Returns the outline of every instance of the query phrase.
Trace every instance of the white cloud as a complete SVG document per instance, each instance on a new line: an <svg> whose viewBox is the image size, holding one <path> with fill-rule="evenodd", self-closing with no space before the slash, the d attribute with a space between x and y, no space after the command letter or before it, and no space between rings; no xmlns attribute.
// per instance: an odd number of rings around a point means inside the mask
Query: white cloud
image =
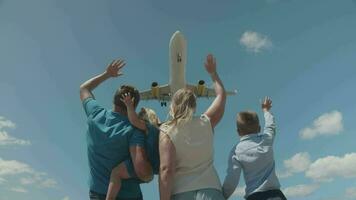
<svg viewBox="0 0 356 200"><path fill-rule="evenodd" d="M0 146L3 145L30 145L31 143L30 141L26 140L18 139L9 135L6 131L0 131Z"/></svg>
<svg viewBox="0 0 356 200"><path fill-rule="evenodd" d="M49 178L42 180L39 182L39 187L46 188L55 188L57 186L57 182L53 179L47 179Z"/></svg>
<svg viewBox="0 0 356 200"><path fill-rule="evenodd" d="M14 187L9 189L12 190L10 191L21 193L27 193L28 192L25 188L19 187Z"/></svg>
<svg viewBox="0 0 356 200"><path fill-rule="evenodd" d="M246 47L247 50L256 53L260 52L263 49L267 49L271 47L272 47L272 43L268 37L259 33L251 31L248 31L244 32L240 39L240 44Z"/></svg>
<svg viewBox="0 0 356 200"><path fill-rule="evenodd" d="M340 112L335 110L331 112L323 114L313 121L312 125L301 130L299 134L302 139L312 139L317 136L324 135L335 135L339 134L343 130L342 115Z"/></svg>
<svg viewBox="0 0 356 200"><path fill-rule="evenodd" d="M16 125L11 121L6 119L7 118L5 118L1 116L0 117L0 130L4 128L15 128Z"/></svg>
<svg viewBox="0 0 356 200"><path fill-rule="evenodd" d="M237 197L244 197L245 193L245 187L237 187L233 193L232 196Z"/></svg>
<svg viewBox="0 0 356 200"><path fill-rule="evenodd" d="M0 176L14 175L24 173L32 173L34 172L32 168L28 165L24 163L14 160L4 160L0 158Z"/></svg>
<svg viewBox="0 0 356 200"><path fill-rule="evenodd" d="M308 184L302 184L298 185L285 188L283 191L287 198L301 197L305 197L310 195L316 190L320 187L319 186L314 184L306 185Z"/></svg>
<svg viewBox="0 0 356 200"><path fill-rule="evenodd" d="M3 180L6 180L2 177L9 176L23 176L19 180L22 185L32 185L41 188L54 188L57 186L57 182L55 180L48 178L46 173L36 171L27 164L14 160L4 160L0 158L0 183L2 179Z"/></svg>
<svg viewBox="0 0 356 200"><path fill-rule="evenodd" d="M25 163L15 160L4 160L0 157L0 185L8 181L4 178L9 176L13 177L21 183L21 185L28 185L34 186L40 188L54 188L57 186L57 182L53 179L49 178L46 173L36 171L29 165ZM3 129L6 128L15 128L15 123L0 116L0 145L29 145L30 143L29 141L18 139L11 136ZM8 189L11 191L24 193L28 191L22 187L16 187L18 186Z"/></svg>
<svg viewBox="0 0 356 200"><path fill-rule="evenodd" d="M356 199L356 187L352 187L347 189L346 189L345 193L345 197L351 199Z"/></svg>
<svg viewBox="0 0 356 200"><path fill-rule="evenodd" d="M26 177L24 177L20 179L20 183L23 185L35 185L40 188L54 188L57 186L57 182L53 179L47 178L46 175L48 174L44 173L41 173L38 172L30 174Z"/></svg>
<svg viewBox="0 0 356 200"><path fill-rule="evenodd" d="M309 166L311 163L309 154L306 152L301 152L303 153L298 153L293 156L293 157L289 159L284 161L284 165L288 171L289 171L292 173L296 173L305 171Z"/></svg>
<svg viewBox="0 0 356 200"><path fill-rule="evenodd" d="M283 178L287 178L293 176L293 173L291 173L288 171L284 171L282 172L277 172L276 174L278 178L282 179Z"/></svg>
<svg viewBox="0 0 356 200"><path fill-rule="evenodd" d="M286 178L292 176L293 174L303 172L308 169L311 163L309 154L306 152L296 153L293 157L284 161L284 166L286 170L283 172L282 173L278 173L278 177L281 178Z"/></svg>
<svg viewBox="0 0 356 200"><path fill-rule="evenodd" d="M313 180L318 181L332 181L335 177L352 178L356 177L356 153L348 153L350 154L346 154L342 157L333 156L329 156L322 158L317 159L317 160L310 165L309 169L305 172L306 177L312 178Z"/></svg>
<svg viewBox="0 0 356 200"><path fill-rule="evenodd" d="M1 116L0 117L0 146L3 145L29 145L31 144L30 141L19 139L16 138L9 135L7 131L3 130L5 128L14 128L17 126L13 122Z"/></svg>

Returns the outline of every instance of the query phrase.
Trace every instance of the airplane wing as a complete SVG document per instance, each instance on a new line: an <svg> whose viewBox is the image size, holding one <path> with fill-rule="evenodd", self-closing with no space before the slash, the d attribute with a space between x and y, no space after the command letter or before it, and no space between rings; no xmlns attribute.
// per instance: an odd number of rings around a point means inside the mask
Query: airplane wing
<svg viewBox="0 0 356 200"><path fill-rule="evenodd" d="M214 89L205 87L202 83L202 85L198 84L199 85L193 85L187 84L186 86L187 88L192 90L196 94L198 98L201 97L207 97L205 98L215 97L216 95L215 91ZM235 95L237 94L237 90L233 91L226 91L227 95Z"/></svg>
<svg viewBox="0 0 356 200"><path fill-rule="evenodd" d="M153 100L166 101L170 101L171 97L170 91L170 87L167 83L167 85L157 86L159 85L152 86L151 89L140 92L140 99L143 100Z"/></svg>

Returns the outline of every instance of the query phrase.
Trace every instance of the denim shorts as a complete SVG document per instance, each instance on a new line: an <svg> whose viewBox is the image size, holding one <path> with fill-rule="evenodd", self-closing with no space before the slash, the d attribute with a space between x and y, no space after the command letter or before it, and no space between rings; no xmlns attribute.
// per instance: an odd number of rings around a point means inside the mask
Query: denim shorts
<svg viewBox="0 0 356 200"><path fill-rule="evenodd" d="M198 190L186 192L176 194L171 197L171 200L225 200L225 198L223 196L222 192L216 189L201 189L199 190Z"/></svg>

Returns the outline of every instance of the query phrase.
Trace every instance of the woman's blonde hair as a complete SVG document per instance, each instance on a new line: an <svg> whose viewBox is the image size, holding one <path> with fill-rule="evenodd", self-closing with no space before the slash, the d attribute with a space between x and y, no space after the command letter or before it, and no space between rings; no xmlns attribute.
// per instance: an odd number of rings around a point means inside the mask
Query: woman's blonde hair
<svg viewBox="0 0 356 200"><path fill-rule="evenodd" d="M160 122L159 121L159 120L154 110L153 110L149 108L141 108L140 112L139 112L138 116L141 120L145 120L144 121L158 127Z"/></svg>
<svg viewBox="0 0 356 200"><path fill-rule="evenodd" d="M188 89L184 88L179 90L173 95L169 113L171 120L170 120L165 124L169 126L175 125L186 122L192 119L194 113L196 109L196 97L193 91L192 91Z"/></svg>

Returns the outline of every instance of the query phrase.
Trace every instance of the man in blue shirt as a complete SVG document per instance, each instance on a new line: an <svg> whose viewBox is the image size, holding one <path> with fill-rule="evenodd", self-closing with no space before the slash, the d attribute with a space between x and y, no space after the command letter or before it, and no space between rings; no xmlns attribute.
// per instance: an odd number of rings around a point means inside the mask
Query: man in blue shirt
<svg viewBox="0 0 356 200"><path fill-rule="evenodd" d="M87 149L90 172L90 200L105 200L108 186L112 169L120 163L131 158L136 173L139 178L144 181L149 181L152 177L152 168L147 159L146 153L144 149L145 141L144 134L132 126L128 120L126 106L121 100L122 95L129 92L135 99L134 104L136 108L140 100L139 93L134 87L123 85L115 92L113 110L108 110L99 105L93 96L92 92L96 87L109 78L116 77L122 75L121 69L126 63L120 59L112 62L103 73L96 76L83 83L80 87L80 96L87 118L88 129L87 134ZM142 195L139 184L141 182L137 179L131 179L127 180L123 180L121 189L117 199L120 200L142 200Z"/></svg>
<svg viewBox="0 0 356 200"><path fill-rule="evenodd" d="M229 156L227 174L223 184L223 193L225 198L229 198L235 190L239 182L241 171L243 172L246 184L245 197L248 200L287 200L280 190L280 184L275 172L275 164L273 152L273 144L276 133L276 127L273 115L269 112L272 106L272 102L270 98L266 97L262 104L262 109L264 113L265 123L265 127L263 133L259 133L261 128L259 122L258 115L254 112L248 111L239 113L237 117L237 129L240 136L240 142L234 146Z"/></svg>

